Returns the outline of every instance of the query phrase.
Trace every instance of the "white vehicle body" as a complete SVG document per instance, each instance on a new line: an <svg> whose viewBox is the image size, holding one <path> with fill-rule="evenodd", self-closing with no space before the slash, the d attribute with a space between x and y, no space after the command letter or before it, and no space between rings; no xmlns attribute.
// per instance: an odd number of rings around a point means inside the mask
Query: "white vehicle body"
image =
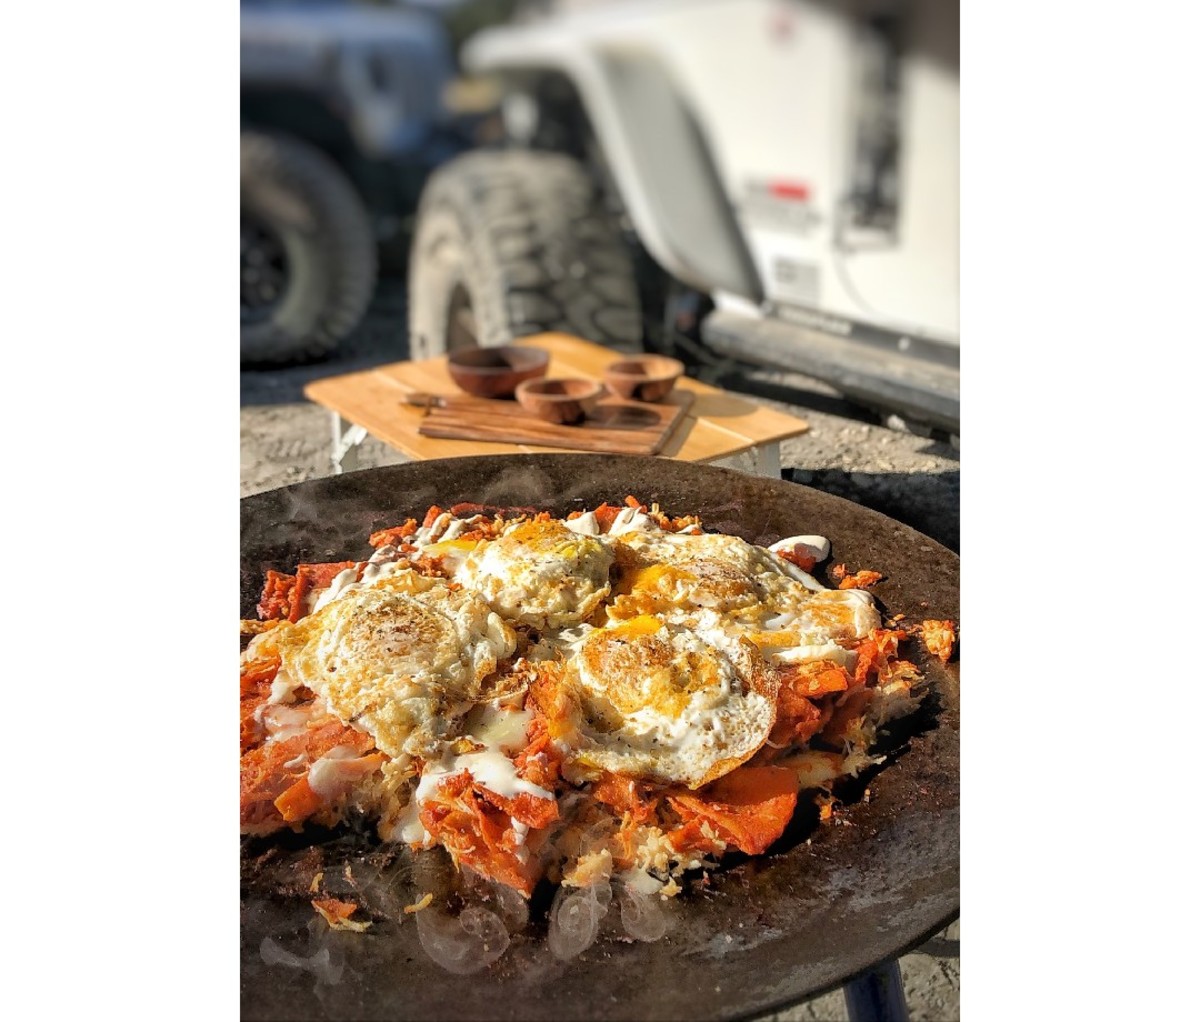
<svg viewBox="0 0 1200 1022"><path fill-rule="evenodd" d="M934 422L957 425L959 205L958 4L950 0L860 4L790 0L579 0L555 6L544 18L482 32L468 46L464 59L470 70L504 75L519 100L521 83L544 70L567 77L577 91L633 229L648 252L672 277L713 297L714 340L761 345L765 361L788 362L790 349L812 348L795 367L817 358L843 362L836 339L858 344L841 371L825 373L850 393L873 371L901 378L934 396ZM907 365L914 353L926 359L931 373L917 386ZM745 322L761 322L762 335L745 342ZM509 104L513 122L520 122L520 102Z"/></svg>

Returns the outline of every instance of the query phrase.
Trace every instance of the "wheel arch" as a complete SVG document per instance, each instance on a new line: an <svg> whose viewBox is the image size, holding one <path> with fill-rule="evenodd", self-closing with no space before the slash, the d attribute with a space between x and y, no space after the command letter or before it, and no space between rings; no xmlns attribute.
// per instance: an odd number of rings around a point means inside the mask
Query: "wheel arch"
<svg viewBox="0 0 1200 1022"><path fill-rule="evenodd" d="M623 47L584 49L549 33L495 30L482 32L467 45L462 59L472 72L497 74L515 87L528 87L544 76L557 75L571 82L601 149L614 186L643 246L665 270L681 281L705 292L720 289L756 302L763 298L762 284L722 186L717 166L703 129L664 63L652 52Z"/></svg>
<svg viewBox="0 0 1200 1022"><path fill-rule="evenodd" d="M314 90L293 86L271 85L250 85L243 83L241 94L241 121L243 128L267 132L278 132L293 136L321 151L332 160L349 176L353 161L358 155L358 149L344 119L331 105L327 98Z"/></svg>
<svg viewBox="0 0 1200 1022"><path fill-rule="evenodd" d="M346 122L329 96L316 89L293 85L243 83L241 95L241 126L243 130L282 135L296 139L319 151L331 161L346 178L369 212L378 206L378 197L363 174L365 158Z"/></svg>

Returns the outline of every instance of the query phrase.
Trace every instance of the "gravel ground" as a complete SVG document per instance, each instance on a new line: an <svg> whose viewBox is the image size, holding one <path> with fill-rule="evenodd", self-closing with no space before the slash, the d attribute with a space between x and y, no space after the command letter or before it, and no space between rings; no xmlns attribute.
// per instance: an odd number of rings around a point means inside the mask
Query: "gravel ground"
<svg viewBox="0 0 1200 1022"><path fill-rule="evenodd" d="M908 524L955 551L959 549L959 460L957 444L881 423L880 416L844 401L822 383L800 375L693 357L689 372L711 383L746 394L806 419L811 429L804 435L781 443L784 477L854 501ZM408 357L403 281L383 280L365 322L334 357L321 363L270 370L241 371L241 496L329 474L330 427L328 413L303 399L302 388L309 381ZM948 1022L959 1017L959 925L958 921L900 961L910 1015L914 1022ZM760 1018L754 1022L837 1022L848 1018L840 990ZM359 448L363 468L402 463L406 458L370 437Z"/></svg>

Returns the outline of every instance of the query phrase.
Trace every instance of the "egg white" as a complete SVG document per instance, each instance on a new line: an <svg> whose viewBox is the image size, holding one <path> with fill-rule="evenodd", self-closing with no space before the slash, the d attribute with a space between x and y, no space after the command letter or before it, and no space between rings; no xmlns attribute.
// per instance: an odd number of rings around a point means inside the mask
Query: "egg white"
<svg viewBox="0 0 1200 1022"><path fill-rule="evenodd" d="M427 755L447 732L452 720L466 711L485 694L484 681L495 672L499 661L516 651L516 634L478 595L406 569L383 577L369 585L347 588L337 598L290 627L274 629L270 635L282 661L281 674L319 694L337 717L373 735L379 749L393 757Z"/></svg>
<svg viewBox="0 0 1200 1022"><path fill-rule="evenodd" d="M774 722L777 683L751 643L720 633L673 626L639 617L628 624L592 631L580 644L578 653L568 664L563 682L574 695L575 760L583 765L663 783L679 783L695 788L724 774L754 754L765 741Z"/></svg>
<svg viewBox="0 0 1200 1022"><path fill-rule="evenodd" d="M609 571L614 556L609 546L597 537L576 533L559 521L532 521L510 525L498 539L478 544L456 576L462 584L480 594L503 619L541 629L556 629L578 624L590 616L610 592Z"/></svg>
<svg viewBox="0 0 1200 1022"><path fill-rule="evenodd" d="M738 617L765 605L772 588L785 581L798 585L802 591L817 592L823 588L816 580L768 550L731 535L705 533L685 535L657 531L632 533L617 540L616 558L619 568L618 595L613 602L614 617L637 613L663 613L711 610Z"/></svg>

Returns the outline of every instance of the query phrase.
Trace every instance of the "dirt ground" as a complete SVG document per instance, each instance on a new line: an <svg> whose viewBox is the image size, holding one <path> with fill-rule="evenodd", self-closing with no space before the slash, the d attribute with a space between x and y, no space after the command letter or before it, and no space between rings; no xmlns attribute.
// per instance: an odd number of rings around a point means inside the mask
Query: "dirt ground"
<svg viewBox="0 0 1200 1022"><path fill-rule="evenodd" d="M694 357L689 351L679 353L691 359L690 373L708 382L748 395L808 420L809 432L781 443L783 477L858 502L914 527L956 552L959 548L959 451L956 443L883 424L879 415L845 402L820 382L799 375ZM270 370L241 371L241 496L330 474L330 428L328 412L305 401L301 389L309 381L407 357L404 286L401 280L384 280L364 323L333 358L317 364ZM957 922L900 961L910 1016L915 1022L948 1022L959 1017L959 926ZM759 1019L754 1022L835 1022L848 1018L841 992L836 991ZM361 445L360 465L365 468L400 463L406 458L370 437Z"/></svg>

